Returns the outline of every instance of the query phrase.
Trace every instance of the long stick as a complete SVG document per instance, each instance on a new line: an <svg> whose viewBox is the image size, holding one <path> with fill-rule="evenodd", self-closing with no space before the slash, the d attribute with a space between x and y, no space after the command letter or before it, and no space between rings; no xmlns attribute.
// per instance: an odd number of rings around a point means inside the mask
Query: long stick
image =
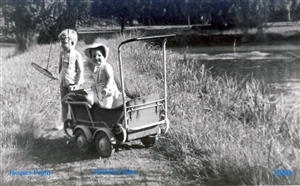
<svg viewBox="0 0 300 186"><path fill-rule="evenodd" d="M48 57L47 68L46 68L48 71L48 67L50 59L51 50L52 46L52 42L50 42L50 47Z"/></svg>

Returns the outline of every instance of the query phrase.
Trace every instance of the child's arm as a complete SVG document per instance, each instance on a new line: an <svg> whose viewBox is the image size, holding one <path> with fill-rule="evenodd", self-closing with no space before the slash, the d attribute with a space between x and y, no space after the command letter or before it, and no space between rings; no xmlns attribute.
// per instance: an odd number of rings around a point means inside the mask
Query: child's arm
<svg viewBox="0 0 300 186"><path fill-rule="evenodd" d="M114 75L112 66L110 64L106 64L105 67L106 74L108 78L107 87L110 87L114 82Z"/></svg>
<svg viewBox="0 0 300 186"><path fill-rule="evenodd" d="M83 64L83 60L81 55L78 51L76 55L76 59L78 60L76 60L78 68L77 71L78 74L77 75L78 79L76 84L74 84L78 86L83 84L84 82L84 78L83 73L84 69Z"/></svg>
<svg viewBox="0 0 300 186"><path fill-rule="evenodd" d="M59 58L59 74L60 74L62 67L62 53L61 51Z"/></svg>

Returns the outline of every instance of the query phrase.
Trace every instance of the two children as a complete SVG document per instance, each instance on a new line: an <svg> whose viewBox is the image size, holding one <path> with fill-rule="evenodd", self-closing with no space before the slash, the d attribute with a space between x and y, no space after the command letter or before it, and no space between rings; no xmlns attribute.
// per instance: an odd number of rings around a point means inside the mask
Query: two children
<svg viewBox="0 0 300 186"><path fill-rule="evenodd" d="M92 87L93 93L93 102L99 104L103 107L107 108L111 108L115 97L116 98L120 95L116 84L114 80L114 76L112 66L106 62L109 50L105 45L99 43L89 46L84 52L87 57L92 60L94 68L92 76L93 76L94 83ZM83 73L83 62L81 54L75 50L75 48L78 38L76 31L71 29L65 29L60 33L58 37L60 41L63 50L60 54L59 63L59 78L61 99L63 99L65 95L72 91L78 90L84 82ZM68 105L62 102L62 122L66 121L68 114ZM62 129L63 125L56 128L58 129Z"/></svg>

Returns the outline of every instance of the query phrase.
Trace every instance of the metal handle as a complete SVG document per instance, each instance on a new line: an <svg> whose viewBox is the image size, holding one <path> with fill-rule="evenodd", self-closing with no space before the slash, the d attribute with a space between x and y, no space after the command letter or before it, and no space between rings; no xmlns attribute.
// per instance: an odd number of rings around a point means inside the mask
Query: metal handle
<svg viewBox="0 0 300 186"><path fill-rule="evenodd" d="M152 39L167 38L171 38L177 36L174 34L169 34L171 35L166 35L150 36L143 37L128 39L130 40L126 40L122 42L121 43L118 48L119 48L123 45L127 43L135 41L148 40Z"/></svg>
<svg viewBox="0 0 300 186"><path fill-rule="evenodd" d="M164 70L164 79L165 87L164 85L165 97L165 109L167 109L167 91L166 72L166 43L168 38L172 38L176 36L175 34L171 34L169 35L165 35L151 36L136 38L129 39L122 42L121 43L118 47L118 54L119 64L121 83L122 92L123 102L123 106L125 113L124 112L125 116L123 117L127 118L125 99L125 93L124 80L122 63L121 52L121 46L127 43L133 42L136 41L148 40L155 39L164 39L163 42L163 52ZM125 129L128 129L128 126L127 119L125 119ZM166 111L167 113L167 110ZM166 115L167 117L167 114Z"/></svg>

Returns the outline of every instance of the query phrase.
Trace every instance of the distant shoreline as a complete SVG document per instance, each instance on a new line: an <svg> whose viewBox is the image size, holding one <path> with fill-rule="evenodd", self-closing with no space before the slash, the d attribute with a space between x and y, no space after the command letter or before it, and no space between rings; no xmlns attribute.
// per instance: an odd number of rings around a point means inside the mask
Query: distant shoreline
<svg viewBox="0 0 300 186"><path fill-rule="evenodd" d="M17 44L13 43L5 42L0 42L0 46L1 48L6 47L13 47Z"/></svg>
<svg viewBox="0 0 300 186"><path fill-rule="evenodd" d="M202 46L227 45L231 45L235 41L240 44L255 44L278 43L289 43L300 44L300 23L296 22L280 22L276 23L268 23L269 28L266 29L266 41L259 41L255 40L256 32L256 28L249 29L248 36L249 37L247 41L243 41L243 36L242 32L238 29L226 29L222 30L213 28L209 25L180 25L176 26L172 25L168 26L147 26L125 27L124 33L128 33L137 31L141 33L146 36L158 35L171 34L175 34L178 36L167 43L168 45L173 47L182 46ZM108 38L112 38L116 34L120 34L120 28L116 27L111 27L111 29L107 29L107 27L99 27L95 26L88 28L82 28L78 30L79 36L79 40L83 40L87 44L93 43L96 38L101 37Z"/></svg>
<svg viewBox="0 0 300 186"><path fill-rule="evenodd" d="M267 39L265 42L257 42L255 39L256 29L254 28L249 30L249 39L246 43L242 41L242 32L238 29L227 29L221 30L213 28L208 25L173 25L151 26L141 26L125 27L124 33L137 32L141 32L144 36L158 35L171 34L175 34L178 36L167 44L173 47L182 46L202 46L225 45L231 45L235 41L240 44L258 44L271 42L274 44L277 42L281 43L283 42L296 44L300 44L300 22L280 22L276 23L267 23L270 27L266 29L266 33ZM93 43L95 39L101 37L108 38L112 38L117 34L121 33L120 27L98 26L94 26L92 27L79 27L78 30L79 40L83 40L87 44ZM14 45L14 40L1 36L0 39L1 47L9 47Z"/></svg>

